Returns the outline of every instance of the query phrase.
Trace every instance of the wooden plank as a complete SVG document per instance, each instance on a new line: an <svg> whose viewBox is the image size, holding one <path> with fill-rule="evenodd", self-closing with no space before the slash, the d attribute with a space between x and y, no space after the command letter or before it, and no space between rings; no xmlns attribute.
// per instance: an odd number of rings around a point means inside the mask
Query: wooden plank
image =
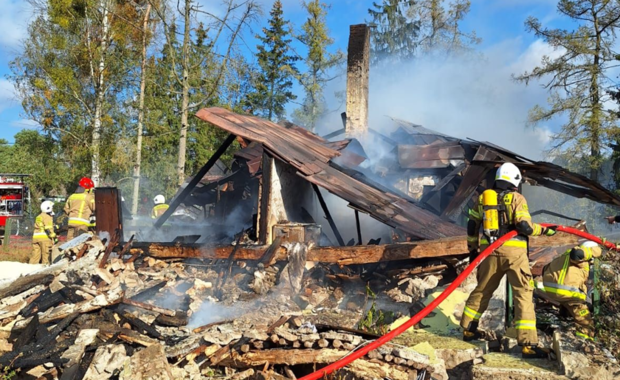
<svg viewBox="0 0 620 380"><path fill-rule="evenodd" d="M54 280L54 275L50 274L34 274L20 277L15 280L8 286L0 290L0 299L3 299L7 297L13 296L26 291L36 286L41 285L48 285Z"/></svg>
<svg viewBox="0 0 620 380"><path fill-rule="evenodd" d="M467 253L467 245L465 236L433 240L381 245L370 245L346 247L313 247L308 253L307 261L312 261L330 263L337 263L347 260L347 264L360 264L394 260L402 260L422 258L434 258L450 256L463 255ZM230 246L216 247L186 246L168 246L154 243L143 247L145 253L160 259L177 258L227 259L234 247ZM530 239L530 248L554 247L577 243L577 238L569 234L559 232L553 237L535 237ZM269 246L240 246L234 256L234 260L260 260ZM285 247L279 247L275 256L276 261L287 260L287 252Z"/></svg>

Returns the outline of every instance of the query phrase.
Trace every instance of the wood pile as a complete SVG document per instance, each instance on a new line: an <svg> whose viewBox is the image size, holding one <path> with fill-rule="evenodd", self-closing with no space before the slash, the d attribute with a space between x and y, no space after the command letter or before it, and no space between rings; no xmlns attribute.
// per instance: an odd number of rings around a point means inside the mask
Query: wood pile
<svg viewBox="0 0 620 380"><path fill-rule="evenodd" d="M66 250L63 257L50 267L8 283L0 284L0 362L6 376L12 371L29 378L87 379L206 378L251 379L294 379L337 360L374 339L374 335L336 325L318 324L299 305L301 295L312 308L334 296L317 297L322 287L304 269L307 249L298 243L288 263L239 262L233 267L228 260L158 260L150 257L131 255L128 247L120 247L115 254L115 237L108 245L94 237L87 242ZM433 371L428 357L402 346L386 345L346 368L343 373L352 378L428 379ZM354 282L356 275L332 274L321 279L325 282ZM312 273L325 271L324 267L317 266ZM440 267L419 273L436 272Z"/></svg>

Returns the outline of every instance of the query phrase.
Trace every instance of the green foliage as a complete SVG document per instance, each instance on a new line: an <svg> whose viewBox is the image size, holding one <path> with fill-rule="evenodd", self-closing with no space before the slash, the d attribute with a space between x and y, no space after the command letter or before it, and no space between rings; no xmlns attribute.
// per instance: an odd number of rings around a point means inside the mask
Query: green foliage
<svg viewBox="0 0 620 380"><path fill-rule="evenodd" d="M603 154L609 141L617 141L619 136L615 113L605 111L605 104L610 99L609 90L613 89L616 81L614 68L616 64L616 34L614 30L620 26L620 5L616 2L593 0L582 1L572 0L559 0L558 11L563 17L576 23L573 30L545 28L538 19L531 17L526 21L526 27L538 37L557 49L558 54L554 57L544 56L539 66L515 77L526 84L534 80L543 80L545 88L549 89L548 107L536 106L530 111L529 120L531 124L541 124L561 115L566 119L559 133L554 135L553 153L563 153L574 162L580 161L587 164L587 171L592 179L597 179L599 170L604 160Z"/></svg>
<svg viewBox="0 0 620 380"><path fill-rule="evenodd" d="M1 376L0 380L10 380L16 378L17 374L17 372L13 369L7 366L4 366L4 367L1 374L0 375Z"/></svg>
<svg viewBox="0 0 620 380"><path fill-rule="evenodd" d="M414 58L418 42L418 36L420 29L420 24L419 20L414 20L407 17L407 10L416 3L412 0L384 0L380 5L373 1L373 7L367 10L372 19L371 22L375 27L371 35L372 42L371 49L371 58L373 62L376 62L388 59L395 60L404 60Z"/></svg>
<svg viewBox="0 0 620 380"><path fill-rule="evenodd" d="M302 26L302 33L299 39L309 49L305 61L308 70L304 73L299 75L299 80L305 90L305 97L301 108L294 111L293 116L295 122L314 132L317 121L325 112L326 108L323 90L326 83L334 77L330 70L343 62L344 54L340 51L329 53L328 48L335 42L328 36L329 32L325 23L328 6L318 0L313 0L302 4L308 13L308 18Z"/></svg>
<svg viewBox="0 0 620 380"><path fill-rule="evenodd" d="M284 108L288 101L296 99L296 95L291 92L294 76L298 73L295 63L300 58L292 53L289 45L291 41L289 22L283 18L282 4L280 0L276 0L273 5L267 27L263 29L263 34L256 37L262 42L257 47L257 56L260 69L254 80L255 90L248 95L247 104L251 112L272 120L284 117Z"/></svg>
<svg viewBox="0 0 620 380"><path fill-rule="evenodd" d="M394 313L390 311L389 312L385 312L377 308L376 301L376 294L370 289L369 285L366 285L366 296L372 300L371 306L358 324L358 329L364 331L379 335L383 335L389 332L390 325L394 320Z"/></svg>

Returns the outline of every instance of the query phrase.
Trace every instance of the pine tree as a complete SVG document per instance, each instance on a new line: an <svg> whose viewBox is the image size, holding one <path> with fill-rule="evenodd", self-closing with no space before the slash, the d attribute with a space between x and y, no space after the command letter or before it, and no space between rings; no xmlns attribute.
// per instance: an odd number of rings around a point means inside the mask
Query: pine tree
<svg viewBox="0 0 620 380"><path fill-rule="evenodd" d="M558 9L560 14L580 24L575 30L553 29L543 27L538 19L531 17L526 22L526 28L553 47L559 53L555 58L544 56L539 66L516 77L516 79L527 84L533 80L545 80L544 86L550 93L548 109L537 105L530 111L529 118L530 123L535 124L548 121L557 116L566 116L567 120L562 126L560 132L554 135L554 144L552 149L556 152L564 151L566 157L573 157L572 163L587 164L582 169L589 172L591 178L596 180L604 157L605 142L617 134L615 115L605 110L604 105L609 98L615 77L610 69L616 65L618 55L615 50L616 44L616 31L620 24L620 4L614 1L594 0L559 0Z"/></svg>
<svg viewBox="0 0 620 380"><path fill-rule="evenodd" d="M292 92L293 81L297 71L294 63L300 58L290 51L289 43L292 41L289 37L291 32L288 21L284 20L281 0L276 0L273 5L267 27L263 29L263 35L256 37L262 42L257 47L257 54L260 70L254 81L255 91L248 96L248 105L253 113L267 118L271 120L284 116L284 107L289 101L297 98Z"/></svg>
<svg viewBox="0 0 620 380"><path fill-rule="evenodd" d="M328 6L318 0L302 3L308 14L308 18L302 26L302 33L299 40L307 47L308 51L305 61L307 72L299 76L300 82L304 88L305 96L302 107L294 111L293 116L296 122L304 126L311 131L314 132L317 121L325 112L325 102L323 91L324 85L334 77L330 70L344 61L344 56L342 52L328 53L328 47L334 43L333 39L329 37L325 19L327 12Z"/></svg>
<svg viewBox="0 0 620 380"><path fill-rule="evenodd" d="M371 61L375 63L386 60L393 61L406 60L414 57L416 53L416 49L418 45L418 36L420 29L420 22L407 17L408 9L416 3L412 0L384 0L380 5L373 1L373 8L367 10L372 18L370 23L375 27L371 34L372 45L371 46Z"/></svg>

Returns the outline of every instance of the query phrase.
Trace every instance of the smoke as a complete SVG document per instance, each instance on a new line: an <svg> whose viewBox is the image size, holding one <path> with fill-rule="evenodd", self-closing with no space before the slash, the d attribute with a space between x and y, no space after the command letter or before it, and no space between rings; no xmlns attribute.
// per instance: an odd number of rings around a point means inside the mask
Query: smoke
<svg viewBox="0 0 620 380"><path fill-rule="evenodd" d="M421 57L409 62L370 68L369 105L369 127L389 137L396 127L389 117L405 120L451 136L492 142L531 159L541 159L552 135L552 125L542 125L535 128L526 127L529 110L536 104L545 105L547 96L546 90L534 83L527 86L512 79L512 75L520 74L535 67L545 55L553 57L559 53L543 41L535 41L525 51L519 38L486 48L479 56L455 56L445 59L433 57ZM344 111L343 106L338 111L330 114L320 124L319 134L323 135L343 127L338 113ZM346 77L326 90L326 95L346 88ZM374 153L370 150L369 154L378 155L386 153L381 151ZM378 141L376 137L369 135L369 140ZM336 100L330 99L329 104L338 104ZM367 151L369 145L363 144Z"/></svg>

